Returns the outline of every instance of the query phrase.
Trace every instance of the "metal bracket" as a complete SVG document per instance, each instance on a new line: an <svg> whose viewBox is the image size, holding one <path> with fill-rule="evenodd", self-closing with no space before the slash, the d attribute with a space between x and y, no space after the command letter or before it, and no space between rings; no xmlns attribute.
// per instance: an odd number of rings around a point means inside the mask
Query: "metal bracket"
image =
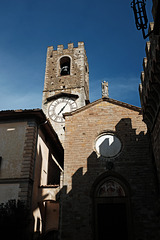
<svg viewBox="0 0 160 240"><path fill-rule="evenodd" d="M153 30L151 31L146 35L145 33L145 29L147 29L148 20L146 11L145 7L146 3L146 0L133 0L131 3L131 8L133 8L133 10L135 18L135 22L137 30L142 30L143 38L146 39L152 32L153 34Z"/></svg>

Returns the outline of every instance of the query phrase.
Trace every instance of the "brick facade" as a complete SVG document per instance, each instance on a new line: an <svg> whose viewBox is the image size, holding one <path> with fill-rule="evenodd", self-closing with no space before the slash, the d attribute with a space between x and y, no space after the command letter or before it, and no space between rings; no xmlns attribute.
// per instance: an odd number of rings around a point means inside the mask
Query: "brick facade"
<svg viewBox="0 0 160 240"><path fill-rule="evenodd" d="M119 182L126 190L126 195L124 199L127 209L127 222L128 234L127 239L160 239L157 233L158 225L156 214L156 197L157 191L155 183L156 179L154 175L154 167L152 163L151 150L146 127L142 120L141 112L140 108L119 102L111 99L103 98L80 109L73 113L65 114L66 126L64 168L64 186L61 192L61 230L60 228L61 239L85 239L89 240L98 238L96 230L97 229L96 210L96 198L95 193L98 186L104 181L108 179L113 179ZM95 141L98 136L105 132L115 134L120 140L122 144L121 152L115 157L109 158L105 158L97 155L95 148ZM119 201L116 197L113 201ZM108 199L103 200L107 203Z"/></svg>

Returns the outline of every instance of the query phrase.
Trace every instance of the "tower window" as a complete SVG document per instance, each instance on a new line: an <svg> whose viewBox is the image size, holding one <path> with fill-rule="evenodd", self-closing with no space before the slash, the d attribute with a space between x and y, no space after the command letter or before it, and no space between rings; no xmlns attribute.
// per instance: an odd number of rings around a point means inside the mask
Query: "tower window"
<svg viewBox="0 0 160 240"><path fill-rule="evenodd" d="M60 72L61 76L68 75L70 75L70 58L68 57L62 57L60 60Z"/></svg>

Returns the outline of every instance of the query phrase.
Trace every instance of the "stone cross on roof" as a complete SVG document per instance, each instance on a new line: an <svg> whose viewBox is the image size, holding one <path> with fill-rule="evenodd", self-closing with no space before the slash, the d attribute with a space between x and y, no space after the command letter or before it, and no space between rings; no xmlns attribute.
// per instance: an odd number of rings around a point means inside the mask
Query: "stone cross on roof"
<svg viewBox="0 0 160 240"><path fill-rule="evenodd" d="M109 98L108 84L108 82L104 82L106 81L102 82L102 97L106 97Z"/></svg>

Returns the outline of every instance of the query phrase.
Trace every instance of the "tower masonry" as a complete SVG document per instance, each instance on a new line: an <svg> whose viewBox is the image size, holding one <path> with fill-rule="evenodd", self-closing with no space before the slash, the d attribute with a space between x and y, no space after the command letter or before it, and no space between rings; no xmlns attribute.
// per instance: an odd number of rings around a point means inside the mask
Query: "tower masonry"
<svg viewBox="0 0 160 240"><path fill-rule="evenodd" d="M58 45L56 50L52 47L54 46L48 47L47 54L44 87L42 103L42 108L47 117L50 119L51 123L58 135L63 144L64 138L64 134L65 120L63 117L64 113L73 111L86 105L89 100L89 71L88 62L84 45L84 42L78 42L78 47L74 47L73 43L69 43L66 50L63 45Z"/></svg>

